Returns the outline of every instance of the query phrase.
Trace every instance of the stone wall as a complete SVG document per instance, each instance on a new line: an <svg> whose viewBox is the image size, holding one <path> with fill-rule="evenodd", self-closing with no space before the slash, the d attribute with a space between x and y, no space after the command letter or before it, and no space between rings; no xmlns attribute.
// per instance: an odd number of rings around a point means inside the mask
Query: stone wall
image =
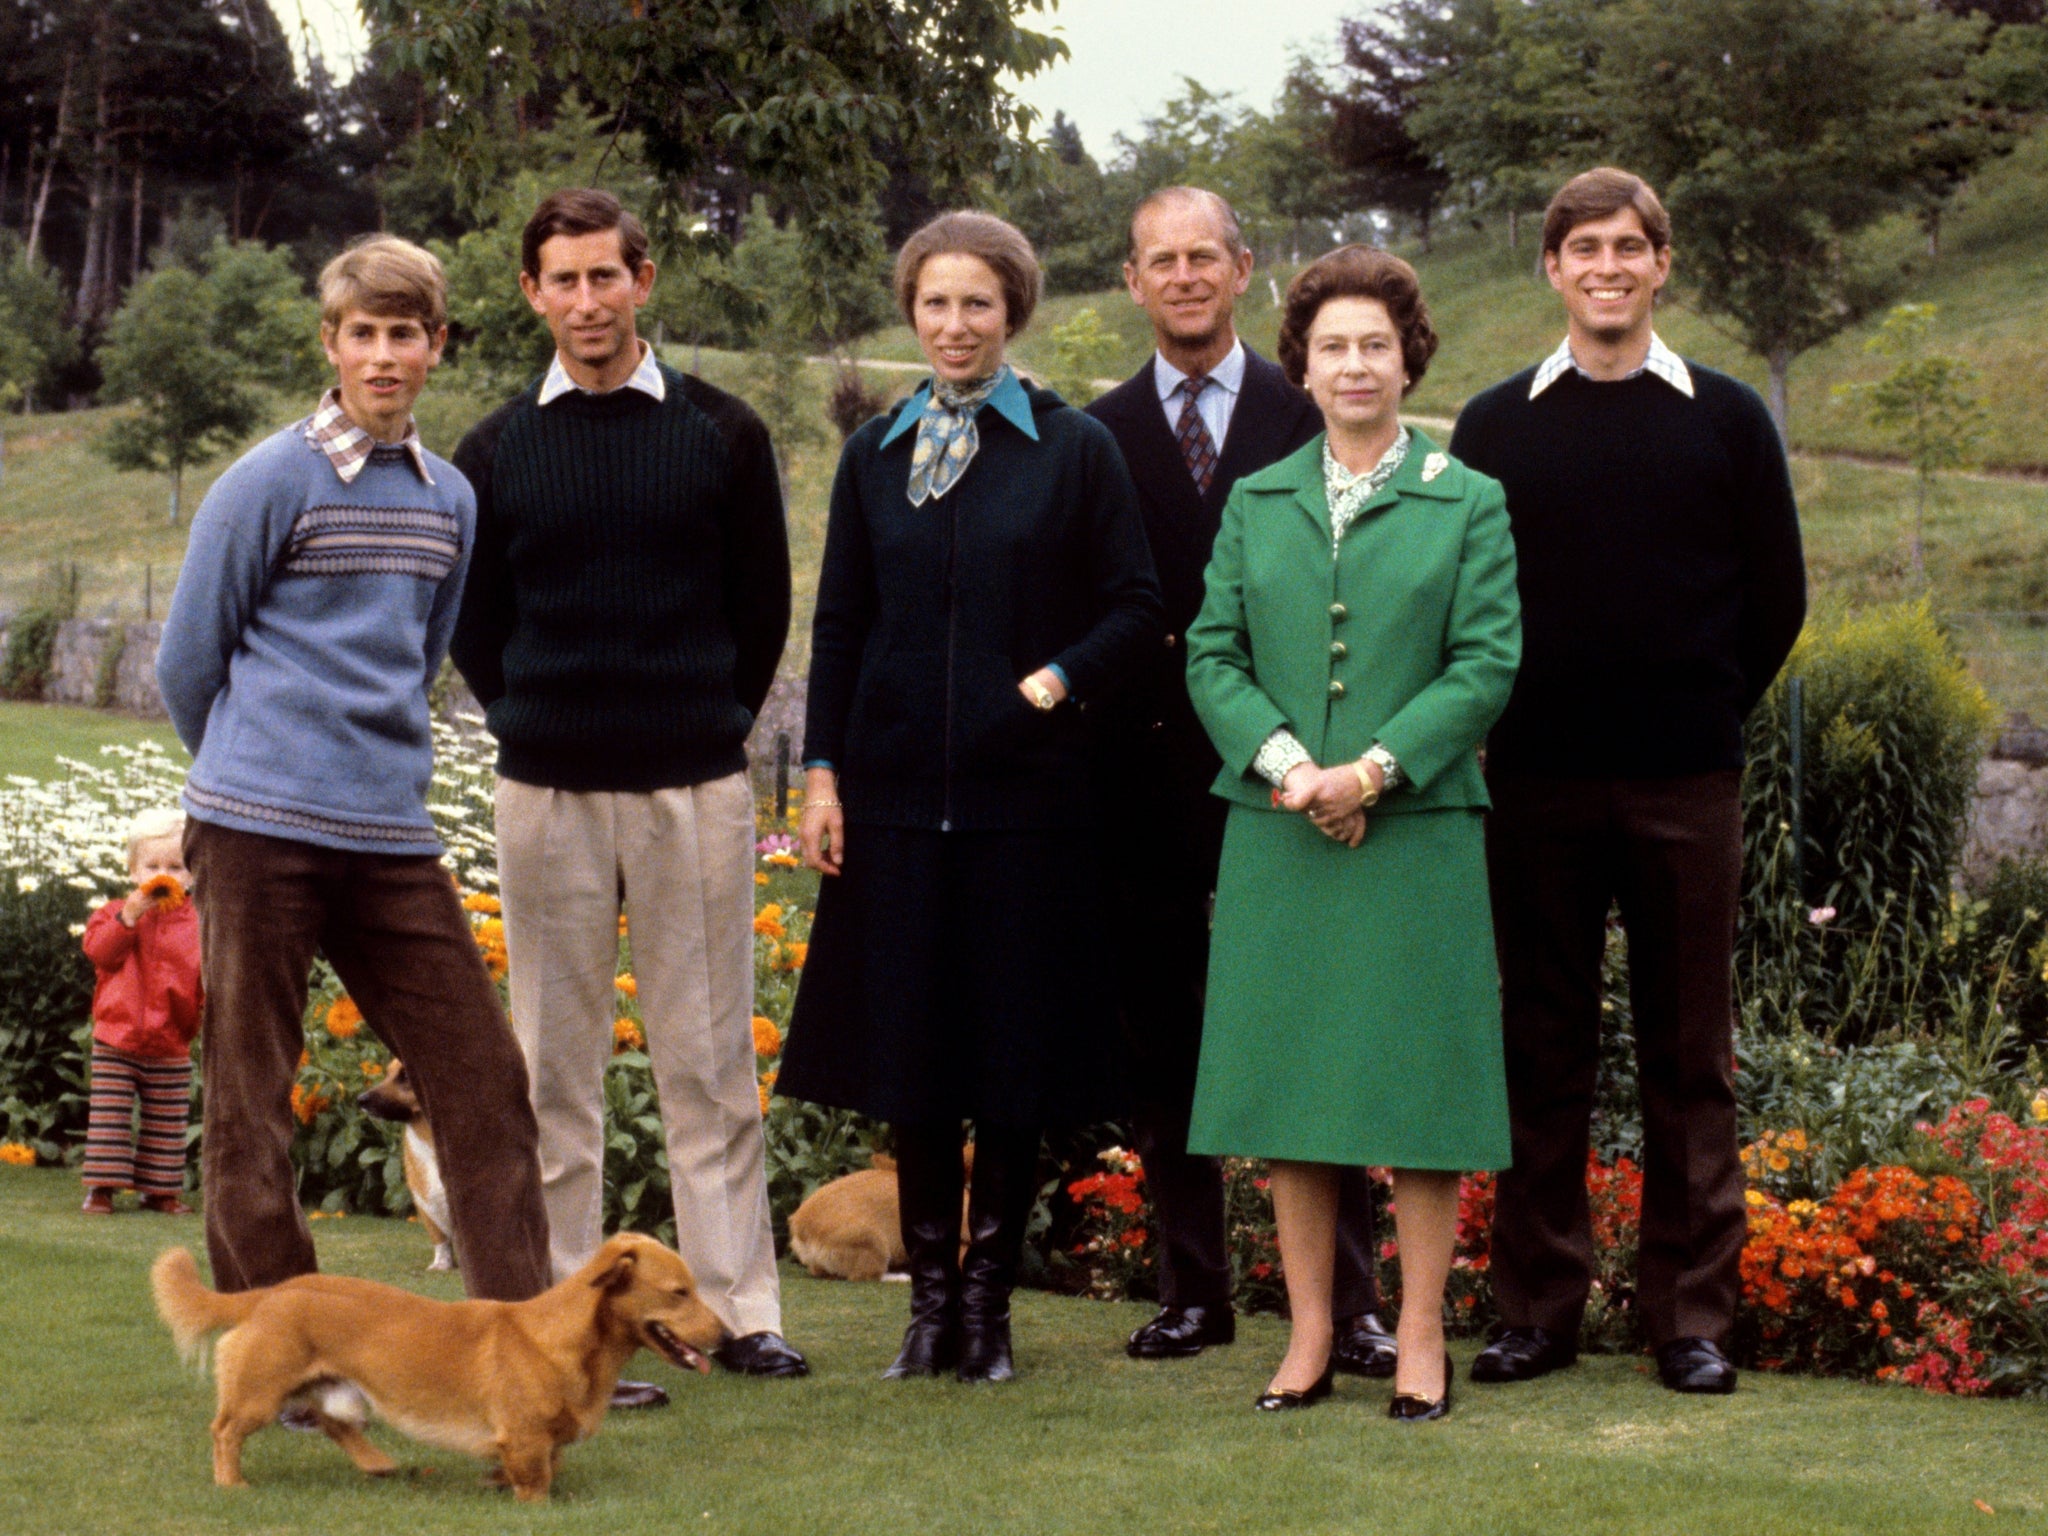
<svg viewBox="0 0 2048 1536"><path fill-rule="evenodd" d="M156 622L123 624L105 619L68 620L59 627L53 648L51 672L43 695L48 702L82 705L98 704L102 662L110 645L121 644L109 707L147 718L166 718L155 676L155 658L162 625Z"/></svg>
<svg viewBox="0 0 2048 1536"><path fill-rule="evenodd" d="M2038 727L2024 714L2014 714L1981 766L1960 873L1966 885L1980 885L1992 872L2001 858L2048 854L2048 730Z"/></svg>

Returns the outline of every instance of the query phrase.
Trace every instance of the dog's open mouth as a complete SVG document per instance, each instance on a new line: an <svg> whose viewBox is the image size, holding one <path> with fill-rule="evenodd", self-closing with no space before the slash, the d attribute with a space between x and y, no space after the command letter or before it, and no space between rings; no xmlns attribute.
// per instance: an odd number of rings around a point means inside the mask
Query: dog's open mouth
<svg viewBox="0 0 2048 1536"><path fill-rule="evenodd" d="M679 1338L660 1322L650 1321L644 1325L647 1342L660 1354L678 1368L693 1370L707 1375L711 1369L709 1360L700 1352Z"/></svg>

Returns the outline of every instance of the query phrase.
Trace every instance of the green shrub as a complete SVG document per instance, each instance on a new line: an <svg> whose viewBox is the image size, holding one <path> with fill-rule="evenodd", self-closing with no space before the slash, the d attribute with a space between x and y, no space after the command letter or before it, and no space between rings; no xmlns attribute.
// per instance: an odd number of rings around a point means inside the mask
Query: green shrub
<svg viewBox="0 0 2048 1536"><path fill-rule="evenodd" d="M44 1161L59 1161L69 1141L83 1132L86 1108L84 1082L89 1025L94 973L73 930L80 922L80 892L63 882L9 868L0 874L0 1139L27 1141Z"/></svg>
<svg viewBox="0 0 2048 1536"><path fill-rule="evenodd" d="M1748 771L1744 784L1745 872L1739 951L1748 1019L1773 1027L1799 1024L1852 1039L1868 1038L1889 1026L1915 1023L1931 1000L1926 968L1949 913L1950 885L1993 708L1923 601L1816 615L1748 724ZM1804 683L1803 878L1795 889L1792 837L1794 791L1789 750L1791 681Z"/></svg>
<svg viewBox="0 0 2048 1536"><path fill-rule="evenodd" d="M4 656L0 656L0 693L11 699L40 701L49 680L58 630L64 619L56 608L38 605L18 613L9 626Z"/></svg>

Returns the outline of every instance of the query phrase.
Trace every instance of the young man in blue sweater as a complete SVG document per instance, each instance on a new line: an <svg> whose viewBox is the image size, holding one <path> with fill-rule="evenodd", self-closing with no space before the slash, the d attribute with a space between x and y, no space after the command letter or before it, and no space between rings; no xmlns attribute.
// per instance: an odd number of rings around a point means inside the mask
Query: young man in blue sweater
<svg viewBox="0 0 2048 1536"><path fill-rule="evenodd" d="M157 656L161 695L194 762L186 787L186 862L207 894L201 961L207 1001L202 1179L208 1247L216 1286L229 1292L272 1284L317 1268L291 1165L292 1106L310 964L323 953L379 1037L403 1058L436 1134L464 1280L472 1297L523 1300L547 1286L547 1229L524 1062L472 938L424 804L433 762L427 691L445 656L473 543L476 499L463 475L422 447L410 412L446 341L445 284L438 260L412 244L381 235L355 244L321 273L322 341L338 378L312 415L261 442L220 478L198 511Z"/></svg>

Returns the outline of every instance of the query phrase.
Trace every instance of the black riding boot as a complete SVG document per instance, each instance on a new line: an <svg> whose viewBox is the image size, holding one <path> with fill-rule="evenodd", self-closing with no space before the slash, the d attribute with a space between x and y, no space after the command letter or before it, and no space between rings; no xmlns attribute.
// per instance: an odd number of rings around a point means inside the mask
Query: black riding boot
<svg viewBox="0 0 2048 1536"><path fill-rule="evenodd" d="M1010 1302L1026 1228L1036 1198L1040 1132L978 1124L968 1206L968 1244L961 1266L961 1345L956 1375L963 1381L1005 1381L1013 1376L1010 1324Z"/></svg>
<svg viewBox="0 0 2048 1536"><path fill-rule="evenodd" d="M911 1288L911 1318L898 1357L885 1373L885 1379L934 1376L951 1367L958 1357L960 1337L960 1240L963 1176L961 1124L957 1121L897 1124L895 1133L901 1234L907 1251Z"/></svg>

